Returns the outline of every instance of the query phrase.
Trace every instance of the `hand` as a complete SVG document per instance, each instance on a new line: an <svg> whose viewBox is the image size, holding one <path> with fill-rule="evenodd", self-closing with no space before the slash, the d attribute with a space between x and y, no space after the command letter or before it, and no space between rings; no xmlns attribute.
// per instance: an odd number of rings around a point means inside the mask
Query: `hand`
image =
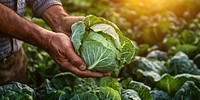
<svg viewBox="0 0 200 100"><path fill-rule="evenodd" d="M49 44L47 46L47 50L46 50L55 61L55 62L59 64L61 68L65 69L77 75L77 76L84 77L99 77L108 76L109 74L110 73L106 73L92 72L88 70L84 70L86 69L86 66L84 62L74 51L69 37L62 33L55 33L51 32L50 34L49 41L48 39Z"/></svg>
<svg viewBox="0 0 200 100"><path fill-rule="evenodd" d="M75 22L83 20L84 17L80 16L69 16L65 11L62 6L58 5L54 5L50 7L41 15L43 16L41 16L44 21L49 25L54 32L58 32L67 34L70 38L71 34L71 28L72 24L76 23Z"/></svg>
<svg viewBox="0 0 200 100"><path fill-rule="evenodd" d="M83 20L85 18L82 16L68 16L64 17L60 20L62 20L59 26L55 28L54 32L55 31L56 32L60 32L64 33L68 36L70 37L72 33L71 30L71 26L76 22Z"/></svg>

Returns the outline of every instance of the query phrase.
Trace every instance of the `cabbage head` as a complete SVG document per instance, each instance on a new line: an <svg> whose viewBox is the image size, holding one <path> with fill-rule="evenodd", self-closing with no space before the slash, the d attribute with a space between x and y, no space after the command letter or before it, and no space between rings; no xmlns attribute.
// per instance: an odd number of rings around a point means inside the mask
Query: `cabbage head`
<svg viewBox="0 0 200 100"><path fill-rule="evenodd" d="M134 56L135 52L135 49L133 44L131 40L124 36L123 36L121 32L117 26L111 22L103 18L94 16L92 15L87 15L84 20L76 23L72 25L72 33L71 40L76 53L84 60L87 66L87 69L94 71L105 72L112 72L114 69L119 68L125 64L131 61Z"/></svg>

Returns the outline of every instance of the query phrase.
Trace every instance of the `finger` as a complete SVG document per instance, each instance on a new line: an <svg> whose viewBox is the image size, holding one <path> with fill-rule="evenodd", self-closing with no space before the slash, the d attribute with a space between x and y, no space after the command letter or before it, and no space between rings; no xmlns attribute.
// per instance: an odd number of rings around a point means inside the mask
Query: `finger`
<svg viewBox="0 0 200 100"><path fill-rule="evenodd" d="M93 77L94 78L106 76L102 73L96 72L92 72L88 70L80 71L82 70L80 70L69 62L65 62L65 64L63 64L63 68L71 72L80 77Z"/></svg>
<svg viewBox="0 0 200 100"><path fill-rule="evenodd" d="M73 21L77 22L75 21L81 21L86 17L82 16L72 16L72 18L76 20Z"/></svg>
<svg viewBox="0 0 200 100"><path fill-rule="evenodd" d="M70 26L76 22L81 21L85 18L82 16L71 16L67 18L69 19L65 21L68 21L66 22L68 26L69 24Z"/></svg>
<svg viewBox="0 0 200 100"><path fill-rule="evenodd" d="M105 72L101 74L103 74L103 76L110 76L112 74L110 73Z"/></svg>
<svg viewBox="0 0 200 100"><path fill-rule="evenodd" d="M73 48L71 44L71 42L69 47L69 49L68 47L65 57L66 55L67 59L69 59L70 62L79 69L81 70L85 70L86 69L86 65L82 59L75 53Z"/></svg>

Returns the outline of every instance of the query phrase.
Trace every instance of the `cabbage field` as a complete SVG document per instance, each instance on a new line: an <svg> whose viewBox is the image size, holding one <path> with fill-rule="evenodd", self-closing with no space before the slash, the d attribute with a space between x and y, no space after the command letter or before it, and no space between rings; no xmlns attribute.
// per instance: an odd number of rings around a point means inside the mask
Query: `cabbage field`
<svg viewBox="0 0 200 100"><path fill-rule="evenodd" d="M71 73L59 68L59 67L46 52L38 48L28 44L23 45L29 61L28 70L28 84L23 84L16 82L4 86L0 86L0 100L200 100L200 0L61 0L66 11L70 14L76 16L85 16L92 15L104 18L117 25L125 39L129 38L132 41L133 45L131 43L123 49L130 53L124 54L123 53L121 58L117 57L120 55L114 53L111 59L105 59L110 62L104 62L102 68L92 68L95 66L89 67L95 71L102 70L112 72L111 76L100 78L81 78ZM28 8L25 15L26 19L30 20L47 29L51 30L41 19L31 18L31 12ZM117 40L109 47L114 50L104 55L106 55L116 51L118 47ZM87 33L96 34L93 31L97 32L99 28L93 27L91 31ZM82 27L76 26L74 24L73 31L81 30ZM105 25L112 25L106 22L100 27L108 27ZM130 51L134 52L134 59L129 59L133 56ZM105 38L110 41L101 42L109 44L111 40ZM117 63L116 58L120 58L120 63ZM79 49L74 48L78 54L79 53ZM91 57L85 59L91 59L92 55L88 55ZM82 25L81 21L78 25ZM81 57L85 57L84 53ZM114 65L108 69L110 65ZM114 66L124 65L119 67ZM72 43L74 41L72 36ZM74 29L78 27L80 29Z"/></svg>

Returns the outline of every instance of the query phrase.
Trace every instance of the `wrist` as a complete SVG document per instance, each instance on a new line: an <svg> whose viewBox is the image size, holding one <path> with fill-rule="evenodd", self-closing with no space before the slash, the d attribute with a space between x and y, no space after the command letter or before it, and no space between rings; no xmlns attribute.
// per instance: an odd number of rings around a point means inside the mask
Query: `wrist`
<svg viewBox="0 0 200 100"><path fill-rule="evenodd" d="M63 26L62 28L63 25L62 24L64 20L65 19L69 16L64 10L62 6L58 5L56 5L49 7L42 15L42 19L49 25L54 32L62 32L63 34L63 28L62 30Z"/></svg>
<svg viewBox="0 0 200 100"><path fill-rule="evenodd" d="M40 44L39 47L47 52L52 48L49 47L53 47L50 45L52 44L51 41L54 36L56 33L46 30L42 32L41 37L39 40L40 41L39 44Z"/></svg>

